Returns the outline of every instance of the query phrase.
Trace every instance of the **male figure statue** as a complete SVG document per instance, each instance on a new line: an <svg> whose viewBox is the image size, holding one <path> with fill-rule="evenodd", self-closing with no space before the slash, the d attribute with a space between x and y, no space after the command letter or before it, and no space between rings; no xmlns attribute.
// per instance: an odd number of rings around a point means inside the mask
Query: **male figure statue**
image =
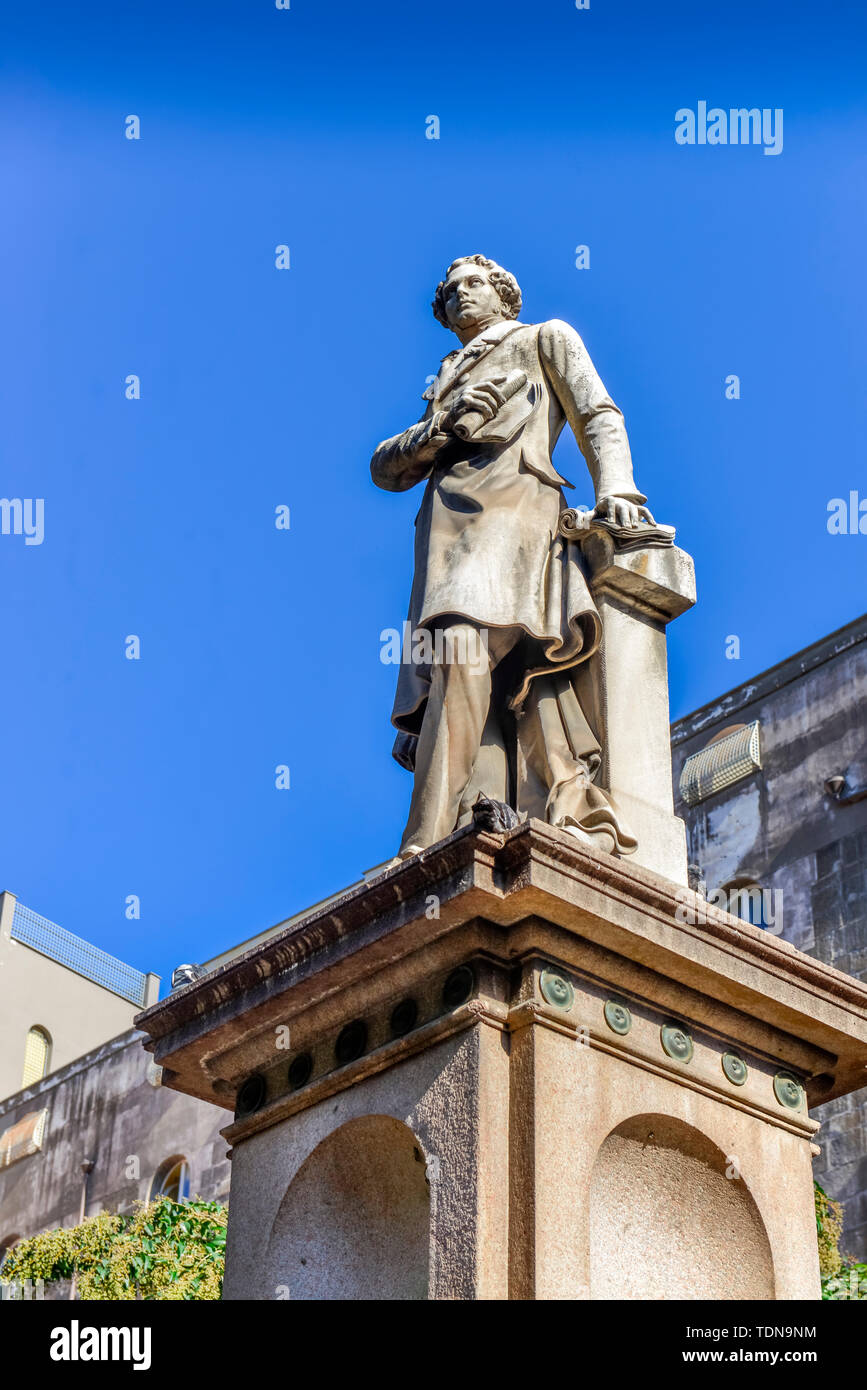
<svg viewBox="0 0 867 1390"><path fill-rule="evenodd" d="M602 625L589 591L578 546L557 533L567 482L553 467L551 451L568 420L594 480L597 516L630 528L652 519L636 486L622 414L609 397L576 331L560 320L528 325L518 321L522 295L514 277L494 262L478 254L453 261L432 302L436 318L455 333L462 346L446 355L436 380L424 394L428 407L419 423L378 445L371 462L372 480L384 490L401 491L428 480L416 522L415 571L409 609L409 630L430 634L424 661L402 661L392 719L399 732L393 755L416 775L409 816L399 853L406 858L468 823L478 794L567 830L592 850L625 855L637 847L610 796L594 784L602 753L578 694L575 669L597 651Z"/></svg>

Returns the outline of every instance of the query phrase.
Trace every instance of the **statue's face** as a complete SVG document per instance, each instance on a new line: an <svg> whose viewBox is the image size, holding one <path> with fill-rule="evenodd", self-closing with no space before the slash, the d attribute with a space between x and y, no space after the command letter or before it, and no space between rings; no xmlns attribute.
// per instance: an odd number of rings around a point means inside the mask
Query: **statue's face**
<svg viewBox="0 0 867 1390"><path fill-rule="evenodd" d="M471 263L456 265L443 285L442 298L445 314L451 329L464 332L477 325L482 328L505 317L502 302L496 289L490 281L488 269Z"/></svg>

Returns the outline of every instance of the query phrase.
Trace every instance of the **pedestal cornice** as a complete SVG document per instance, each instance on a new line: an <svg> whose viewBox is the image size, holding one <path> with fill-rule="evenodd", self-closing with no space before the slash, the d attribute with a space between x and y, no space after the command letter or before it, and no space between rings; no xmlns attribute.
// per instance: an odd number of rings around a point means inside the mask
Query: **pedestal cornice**
<svg viewBox="0 0 867 1390"><path fill-rule="evenodd" d="M773 1066L790 1067L804 1079L811 1104L855 1090L867 1081L867 987L651 872L610 856L592 856L566 834L532 820L501 836L466 829L362 886L139 1015L135 1023L150 1036L146 1045L165 1068L165 1084L233 1110L237 1089L251 1073L271 1068L362 1015L379 1016L389 1003L409 993L431 996L417 1028L398 1041L377 1034L360 1060L312 1077L305 1096L349 1084L364 1068L388 1066L442 1034L486 1022L513 1032L528 1018L544 1024L546 1009L516 981L532 960L553 962L597 994L615 984L650 1015L670 1013L721 1045L737 1044ZM476 997L456 1010L437 1009L433 996L451 969L469 959L478 963ZM662 1055L645 1055L629 1043L635 1064L679 1073ZM549 1010L551 1027L581 1029L583 1019ZM275 1030L288 1027L292 1052L275 1055ZM281 1113L303 1105L303 1094L280 1096ZM802 1123L769 1104L769 1117L785 1125ZM684 1084L717 1085L681 1068ZM598 1031L594 1046L621 1047L618 1040ZM729 1103L751 1104L733 1092Z"/></svg>

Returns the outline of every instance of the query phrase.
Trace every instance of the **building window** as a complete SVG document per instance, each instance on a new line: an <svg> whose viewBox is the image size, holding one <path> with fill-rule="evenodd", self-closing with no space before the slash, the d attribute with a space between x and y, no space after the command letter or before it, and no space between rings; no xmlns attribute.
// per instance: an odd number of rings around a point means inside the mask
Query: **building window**
<svg viewBox="0 0 867 1390"><path fill-rule="evenodd" d="M726 891L728 895L730 913L760 928L767 929L771 924L767 919L765 909L765 896L760 886L756 882L743 881L728 885Z"/></svg>
<svg viewBox="0 0 867 1390"><path fill-rule="evenodd" d="M184 1156L174 1156L160 1165L151 1184L149 1200L152 1201L159 1196L165 1196L176 1202L183 1202L189 1199L189 1169L187 1161Z"/></svg>
<svg viewBox="0 0 867 1390"><path fill-rule="evenodd" d="M43 1027L35 1026L28 1031L26 1042L24 1065L22 1079L22 1089L34 1084L45 1076L49 1069L51 1050L51 1037Z"/></svg>

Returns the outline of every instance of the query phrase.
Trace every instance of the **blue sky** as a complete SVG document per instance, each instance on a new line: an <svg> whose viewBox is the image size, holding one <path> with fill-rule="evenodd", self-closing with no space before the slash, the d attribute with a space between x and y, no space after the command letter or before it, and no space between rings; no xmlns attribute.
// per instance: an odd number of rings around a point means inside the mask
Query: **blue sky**
<svg viewBox="0 0 867 1390"><path fill-rule="evenodd" d="M575 324L627 420L639 483L696 561L699 605L668 630L674 718L864 612L867 536L828 535L828 500L867 488L864 381L865 20L857 4L668 4L483 1L417 6L386 0L293 0L289 12L256 2L6 5L3 19L2 426L2 495L46 500L43 544L0 535L4 752L0 882L34 909L137 965L167 975L179 960L204 959L334 891L395 851L408 805L410 777L390 761L394 669L380 663L380 631L404 619L418 494L378 493L367 474L372 447L419 415L425 380L453 344L427 307L437 280L453 257L480 250L512 268L524 288L523 321L562 317ZM784 109L784 149L775 157L754 146L678 146L674 112L698 104ZM584 464L567 438L557 460L590 502ZM141 377L141 400L124 399L127 374ZM276 245L290 245L291 270L274 268ZM141 660L124 658L126 635L141 637ZM274 529L277 505L291 507L290 531ZM590 246L590 270L575 269L575 245ZM276 765L290 766L291 790L275 789ZM127 115L140 116L141 140L123 137ZM725 400L725 377L740 376L741 399ZM141 920L124 917L128 894L141 897ZM729 634L741 638L740 661L724 656ZM440 140L424 138L428 115L440 117Z"/></svg>

